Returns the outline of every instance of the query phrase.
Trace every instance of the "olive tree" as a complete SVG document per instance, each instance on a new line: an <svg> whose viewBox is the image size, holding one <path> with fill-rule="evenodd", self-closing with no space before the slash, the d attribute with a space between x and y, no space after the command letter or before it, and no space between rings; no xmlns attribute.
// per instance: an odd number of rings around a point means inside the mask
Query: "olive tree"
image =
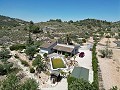
<svg viewBox="0 0 120 90"><path fill-rule="evenodd" d="M27 47L25 53L29 56L29 60L30 58L31 60L36 52L36 47L32 45L32 46Z"/></svg>

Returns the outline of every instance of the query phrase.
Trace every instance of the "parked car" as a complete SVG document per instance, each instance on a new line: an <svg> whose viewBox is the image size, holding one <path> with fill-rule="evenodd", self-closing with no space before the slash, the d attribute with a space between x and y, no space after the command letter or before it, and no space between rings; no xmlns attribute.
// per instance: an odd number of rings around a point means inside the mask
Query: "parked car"
<svg viewBox="0 0 120 90"><path fill-rule="evenodd" d="M79 57L83 58L85 55L85 53L84 52L80 52L79 55Z"/></svg>

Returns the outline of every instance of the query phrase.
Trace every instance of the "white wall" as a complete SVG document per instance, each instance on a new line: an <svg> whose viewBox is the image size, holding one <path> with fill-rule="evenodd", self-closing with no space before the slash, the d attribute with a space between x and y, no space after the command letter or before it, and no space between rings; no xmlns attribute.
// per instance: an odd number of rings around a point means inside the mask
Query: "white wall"
<svg viewBox="0 0 120 90"><path fill-rule="evenodd" d="M40 52L44 53L48 53L48 50L42 49L40 49Z"/></svg>

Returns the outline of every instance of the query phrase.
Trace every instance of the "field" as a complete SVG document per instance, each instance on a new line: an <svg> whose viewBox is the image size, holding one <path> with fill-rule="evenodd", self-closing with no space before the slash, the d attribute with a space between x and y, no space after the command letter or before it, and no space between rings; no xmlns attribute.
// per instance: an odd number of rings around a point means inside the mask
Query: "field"
<svg viewBox="0 0 120 90"><path fill-rule="evenodd" d="M52 63L53 69L61 68L65 68L64 62L63 62L61 58L54 58L56 59L52 60Z"/></svg>

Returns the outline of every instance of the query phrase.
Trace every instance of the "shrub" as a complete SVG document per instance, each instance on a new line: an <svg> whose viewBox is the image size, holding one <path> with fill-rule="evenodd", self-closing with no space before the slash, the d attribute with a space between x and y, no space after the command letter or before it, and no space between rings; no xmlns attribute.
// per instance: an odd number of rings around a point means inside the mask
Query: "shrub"
<svg viewBox="0 0 120 90"><path fill-rule="evenodd" d="M108 58L112 57L113 52L111 52L113 51L106 48L105 50L99 50L100 54L101 52L101 57L103 58L107 57L105 58Z"/></svg>
<svg viewBox="0 0 120 90"><path fill-rule="evenodd" d="M110 88L110 90L118 90L118 87L116 86L112 86L114 87Z"/></svg>
<svg viewBox="0 0 120 90"><path fill-rule="evenodd" d="M10 55L10 51L6 49L2 49L0 52L0 61L5 62L3 63L7 62L7 60L13 55Z"/></svg>
<svg viewBox="0 0 120 90"><path fill-rule="evenodd" d="M34 68L30 68L30 73L35 73L35 69Z"/></svg>
<svg viewBox="0 0 120 90"><path fill-rule="evenodd" d="M3 64L0 64L0 75L8 74L12 69L13 65L13 63L4 63L6 64L1 65Z"/></svg>
<svg viewBox="0 0 120 90"><path fill-rule="evenodd" d="M0 64L0 75L2 75L6 74L6 70L4 69L4 65Z"/></svg>
<svg viewBox="0 0 120 90"><path fill-rule="evenodd" d="M10 49L11 51L16 50L21 50L26 48L26 45L24 44L16 44L11 46L10 45Z"/></svg>
<svg viewBox="0 0 120 90"><path fill-rule="evenodd" d="M46 61L47 59L47 55L49 54L45 53L43 55L45 59Z"/></svg>
<svg viewBox="0 0 120 90"><path fill-rule="evenodd" d="M82 42L85 43L86 43L86 39L82 39Z"/></svg>
<svg viewBox="0 0 120 90"><path fill-rule="evenodd" d="M21 60L21 63L25 66L29 66L28 62L27 62L23 60Z"/></svg>
<svg viewBox="0 0 120 90"><path fill-rule="evenodd" d="M106 38L111 38L111 36L107 35Z"/></svg>

